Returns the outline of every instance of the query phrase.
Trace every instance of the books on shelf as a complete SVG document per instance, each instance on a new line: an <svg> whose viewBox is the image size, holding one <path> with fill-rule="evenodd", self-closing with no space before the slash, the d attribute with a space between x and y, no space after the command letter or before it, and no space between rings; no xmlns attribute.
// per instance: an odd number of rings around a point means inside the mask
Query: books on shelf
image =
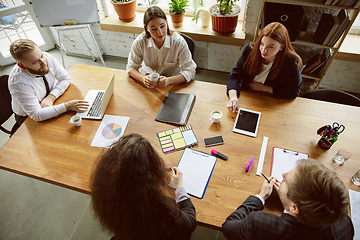
<svg viewBox="0 0 360 240"><path fill-rule="evenodd" d="M346 9L341 9L337 16L333 16L330 14L324 13L322 16L318 26L314 35L314 42L322 45L332 47L339 39L340 38L350 22L350 19L348 13Z"/></svg>
<svg viewBox="0 0 360 240"><path fill-rule="evenodd" d="M322 65L322 57L320 53L318 53L307 61L307 64L303 71L303 73L309 74L311 70L316 69L321 63Z"/></svg>
<svg viewBox="0 0 360 240"><path fill-rule="evenodd" d="M334 20L332 15L331 14L323 13L315 33L314 36L314 41L315 43L323 45L324 42L326 38L332 29L334 24Z"/></svg>
<svg viewBox="0 0 360 240"><path fill-rule="evenodd" d="M322 53L323 54L318 53L314 56L308 60L307 64L303 71L303 73L308 74L313 74L317 76L321 76L324 72L325 70L326 64L328 60L331 55L330 49L326 48L325 47Z"/></svg>
<svg viewBox="0 0 360 240"><path fill-rule="evenodd" d="M356 8L360 1L360 0L323 0L323 4L325 5L332 6L342 6L347 7Z"/></svg>

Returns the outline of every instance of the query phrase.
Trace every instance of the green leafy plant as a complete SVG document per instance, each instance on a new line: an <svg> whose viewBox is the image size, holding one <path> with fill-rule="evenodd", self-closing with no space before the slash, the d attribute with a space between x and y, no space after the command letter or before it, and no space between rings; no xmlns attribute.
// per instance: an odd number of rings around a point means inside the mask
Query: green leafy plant
<svg viewBox="0 0 360 240"><path fill-rule="evenodd" d="M193 0L193 16L192 21L195 21L196 17L196 13L198 8L200 7L204 7L204 5L203 0Z"/></svg>
<svg viewBox="0 0 360 240"><path fill-rule="evenodd" d="M188 0L171 0L171 2L169 4L169 12L172 14L180 14L185 12L185 8L189 6L188 4Z"/></svg>
<svg viewBox="0 0 360 240"><path fill-rule="evenodd" d="M217 3L221 4L220 5L220 14L224 15L225 14L230 13L234 4L237 1L235 0L217 0Z"/></svg>

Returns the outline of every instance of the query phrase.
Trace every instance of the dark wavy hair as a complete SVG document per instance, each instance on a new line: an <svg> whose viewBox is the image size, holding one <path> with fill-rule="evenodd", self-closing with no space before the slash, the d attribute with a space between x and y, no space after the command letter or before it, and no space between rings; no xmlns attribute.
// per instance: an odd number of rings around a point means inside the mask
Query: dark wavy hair
<svg viewBox="0 0 360 240"><path fill-rule="evenodd" d="M151 37L150 33L147 31L147 27L150 20L158 18L161 18L165 20L166 21L167 31L167 35L171 35L171 32L168 25L167 18L165 13L162 9L157 6L152 6L146 9L144 16L144 22L145 34L146 38L147 38Z"/></svg>
<svg viewBox="0 0 360 240"><path fill-rule="evenodd" d="M151 145L148 140L137 134L134 133L123 137L118 141L102 156L93 172L91 180L91 194L94 214L100 221L101 225L109 230L119 238L128 240L149 239L168 239L173 236L179 224L180 217L176 205L172 203L170 198L166 196L164 191L167 187L170 180L170 177L162 159Z"/></svg>
<svg viewBox="0 0 360 240"><path fill-rule="evenodd" d="M260 34L252 45L253 49L250 53L244 64L244 68L249 75L254 76L260 73L262 62L262 57L259 48L261 41L264 36L268 37L284 45L283 49L277 53L276 58L272 67L269 74L269 79L274 79L279 74L284 61L286 56L296 59L298 65L302 65L302 61L298 54L294 50L290 42L290 38L287 30L285 26L278 22L273 22L264 27Z"/></svg>
<svg viewBox="0 0 360 240"><path fill-rule="evenodd" d="M295 175L295 179L289 183L288 198L296 204L299 210L297 217L298 220L305 225L312 227L317 227L333 223L336 221L343 219L347 216L349 204L348 192L344 184L334 171L332 171L319 162L313 159L303 159L297 161L297 171Z"/></svg>

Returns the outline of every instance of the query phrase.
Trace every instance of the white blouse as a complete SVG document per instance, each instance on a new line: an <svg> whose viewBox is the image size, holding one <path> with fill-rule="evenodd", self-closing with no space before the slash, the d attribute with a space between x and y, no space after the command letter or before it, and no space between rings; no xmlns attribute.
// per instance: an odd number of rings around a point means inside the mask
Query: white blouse
<svg viewBox="0 0 360 240"><path fill-rule="evenodd" d="M146 38L145 33L141 33L134 41L132 45L126 68L128 74L131 69L137 69L141 73L145 75L155 71L162 75L168 76L175 75L179 73L183 75L188 82L195 76L197 64L192 60L191 53L185 40L177 32L172 35L166 35L164 45L159 49L154 42L152 37Z"/></svg>
<svg viewBox="0 0 360 240"><path fill-rule="evenodd" d="M272 66L274 61L270 62L272 63L266 64L262 64L261 70L259 74L254 77L253 81L259 82L263 84L266 80Z"/></svg>

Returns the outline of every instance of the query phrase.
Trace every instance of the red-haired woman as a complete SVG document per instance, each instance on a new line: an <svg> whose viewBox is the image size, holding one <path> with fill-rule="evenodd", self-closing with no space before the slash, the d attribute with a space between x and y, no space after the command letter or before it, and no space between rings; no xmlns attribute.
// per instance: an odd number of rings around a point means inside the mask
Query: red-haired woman
<svg viewBox="0 0 360 240"><path fill-rule="evenodd" d="M261 32L259 36L254 43L247 44L244 48L241 56L229 76L227 84L227 93L230 99L227 106L228 109L234 112L238 105L238 99L241 87L249 87L254 90L271 93L275 97L292 99L290 98L295 98L299 95L302 85L302 80L299 68L302 66L302 60L296 53L292 47L287 29L280 23L274 22L267 25Z"/></svg>
<svg viewBox="0 0 360 240"><path fill-rule="evenodd" d="M100 220L101 225L115 235L112 239L140 240L144 239L149 240L171 239L174 240L189 240L197 225L195 209L183 186L182 173L179 169L175 168L170 169L165 166L164 162L151 145L149 141L138 134L134 133L123 137L113 145L101 158L92 175L91 188L91 194L93 207L95 216ZM175 195L176 201L170 196L174 195L174 190L169 187L169 183L171 179L176 188Z"/></svg>

